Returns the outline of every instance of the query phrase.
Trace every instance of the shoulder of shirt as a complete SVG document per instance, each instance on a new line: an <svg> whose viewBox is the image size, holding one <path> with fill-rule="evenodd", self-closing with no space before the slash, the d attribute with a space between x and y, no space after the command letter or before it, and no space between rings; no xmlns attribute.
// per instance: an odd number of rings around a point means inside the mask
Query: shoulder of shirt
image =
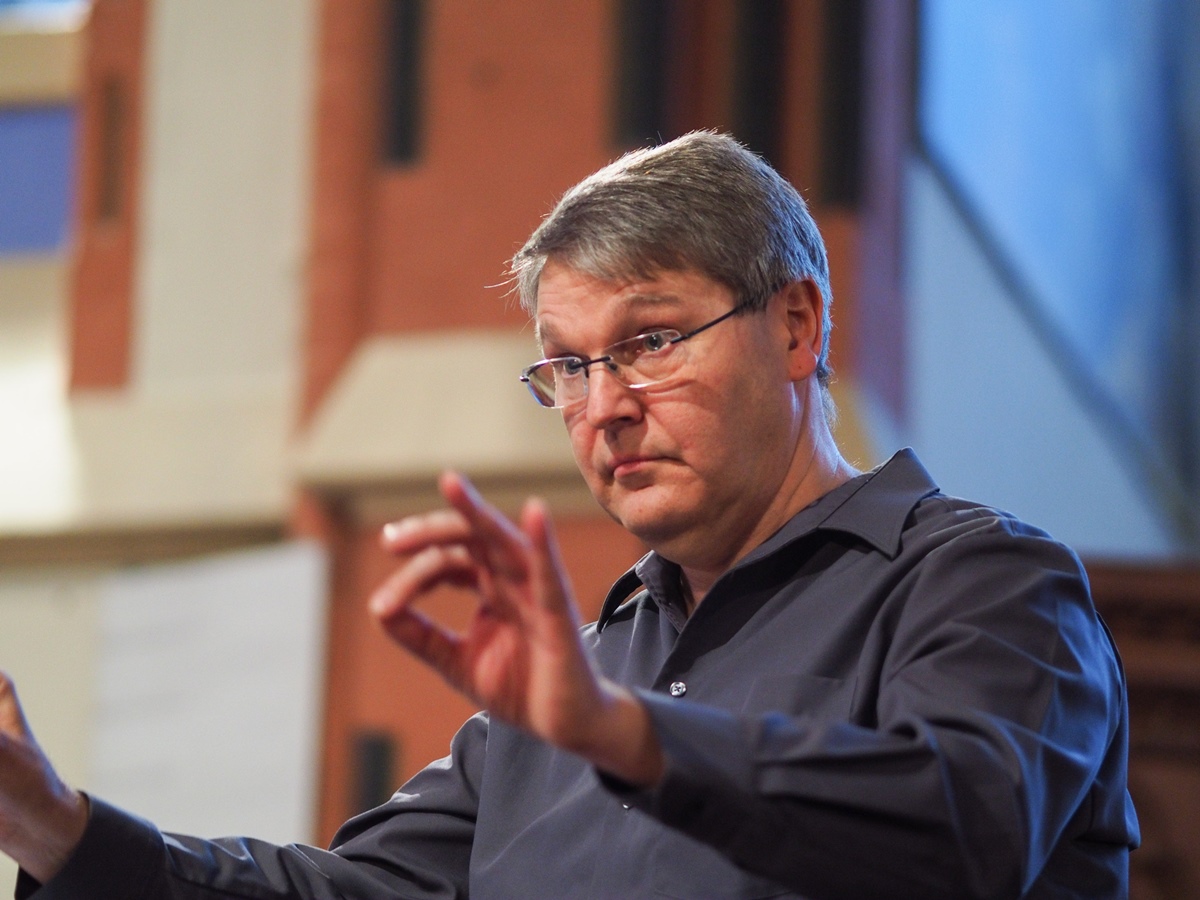
<svg viewBox="0 0 1200 900"><path fill-rule="evenodd" d="M939 494L916 506L903 542L910 546L919 545L955 548L964 552L978 552L986 542L995 548L1010 546L1014 549L1021 546L1027 553L1036 545L1038 555L1047 557L1058 556L1068 568L1082 568L1082 564L1073 550L1043 529L1021 519L1009 511L956 497Z"/></svg>
<svg viewBox="0 0 1200 900"><path fill-rule="evenodd" d="M937 545L969 537L1002 539L1032 538L1077 560L1073 552L1045 532L1000 509L943 493L911 449L898 450L886 463L847 482L797 514L783 528L739 562L738 566L753 564L816 532L833 531L854 536L894 560L908 544L930 540ZM619 578L607 595L596 625L598 632L622 608L631 613L636 604L628 602L644 594L647 576L665 563L651 551Z"/></svg>

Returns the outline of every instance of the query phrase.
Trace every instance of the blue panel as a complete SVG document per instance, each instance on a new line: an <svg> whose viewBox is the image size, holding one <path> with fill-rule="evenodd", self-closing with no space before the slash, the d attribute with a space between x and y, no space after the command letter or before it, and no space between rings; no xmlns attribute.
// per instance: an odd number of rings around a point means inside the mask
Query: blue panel
<svg viewBox="0 0 1200 900"><path fill-rule="evenodd" d="M73 172L76 115L73 107L0 108L0 254L51 252L62 248L67 240L72 206Z"/></svg>
<svg viewBox="0 0 1200 900"><path fill-rule="evenodd" d="M1172 4L1158 0L971 0L926 0L922 3L920 129L927 147L1029 289L1043 319L1080 366L1146 434L1154 430L1155 409L1166 375L1165 352L1182 286L1184 264L1180 241L1182 185L1170 51L1173 30Z"/></svg>
<svg viewBox="0 0 1200 900"><path fill-rule="evenodd" d="M6 10L20 12L28 12L36 14L46 9L51 9L69 6L81 6L85 0L0 0L0 10Z"/></svg>

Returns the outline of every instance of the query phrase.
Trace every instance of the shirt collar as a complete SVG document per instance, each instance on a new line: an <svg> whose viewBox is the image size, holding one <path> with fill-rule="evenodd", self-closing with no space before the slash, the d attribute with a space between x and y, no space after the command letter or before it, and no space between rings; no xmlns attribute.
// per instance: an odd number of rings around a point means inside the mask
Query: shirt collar
<svg viewBox="0 0 1200 900"><path fill-rule="evenodd" d="M899 552L901 536L910 512L920 500L938 491L938 486L910 448L898 452L884 464L843 484L800 511L778 531L734 566L738 568L774 554L787 545L818 530L830 530L854 535L891 559ZM678 566L651 551L618 579L604 601L597 624L601 631L610 617L635 592L644 587L660 607L668 608L672 601L672 585L678 583Z"/></svg>

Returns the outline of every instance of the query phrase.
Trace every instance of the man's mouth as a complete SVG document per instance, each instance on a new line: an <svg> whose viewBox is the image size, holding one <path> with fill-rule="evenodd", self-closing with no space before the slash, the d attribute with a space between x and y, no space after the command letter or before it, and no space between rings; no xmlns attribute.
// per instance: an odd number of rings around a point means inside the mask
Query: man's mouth
<svg viewBox="0 0 1200 900"><path fill-rule="evenodd" d="M645 455L615 456L608 466L610 474L613 478L618 480L636 475L642 472L651 464L658 461L658 457Z"/></svg>

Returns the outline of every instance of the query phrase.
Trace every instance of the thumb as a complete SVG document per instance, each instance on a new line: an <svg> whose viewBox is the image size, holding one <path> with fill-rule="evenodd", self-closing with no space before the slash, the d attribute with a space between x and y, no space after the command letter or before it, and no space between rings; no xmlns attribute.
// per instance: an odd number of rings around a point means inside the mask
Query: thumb
<svg viewBox="0 0 1200 900"><path fill-rule="evenodd" d="M14 683L6 673L0 671L0 733L15 737L29 738L31 734L29 726L19 702Z"/></svg>

